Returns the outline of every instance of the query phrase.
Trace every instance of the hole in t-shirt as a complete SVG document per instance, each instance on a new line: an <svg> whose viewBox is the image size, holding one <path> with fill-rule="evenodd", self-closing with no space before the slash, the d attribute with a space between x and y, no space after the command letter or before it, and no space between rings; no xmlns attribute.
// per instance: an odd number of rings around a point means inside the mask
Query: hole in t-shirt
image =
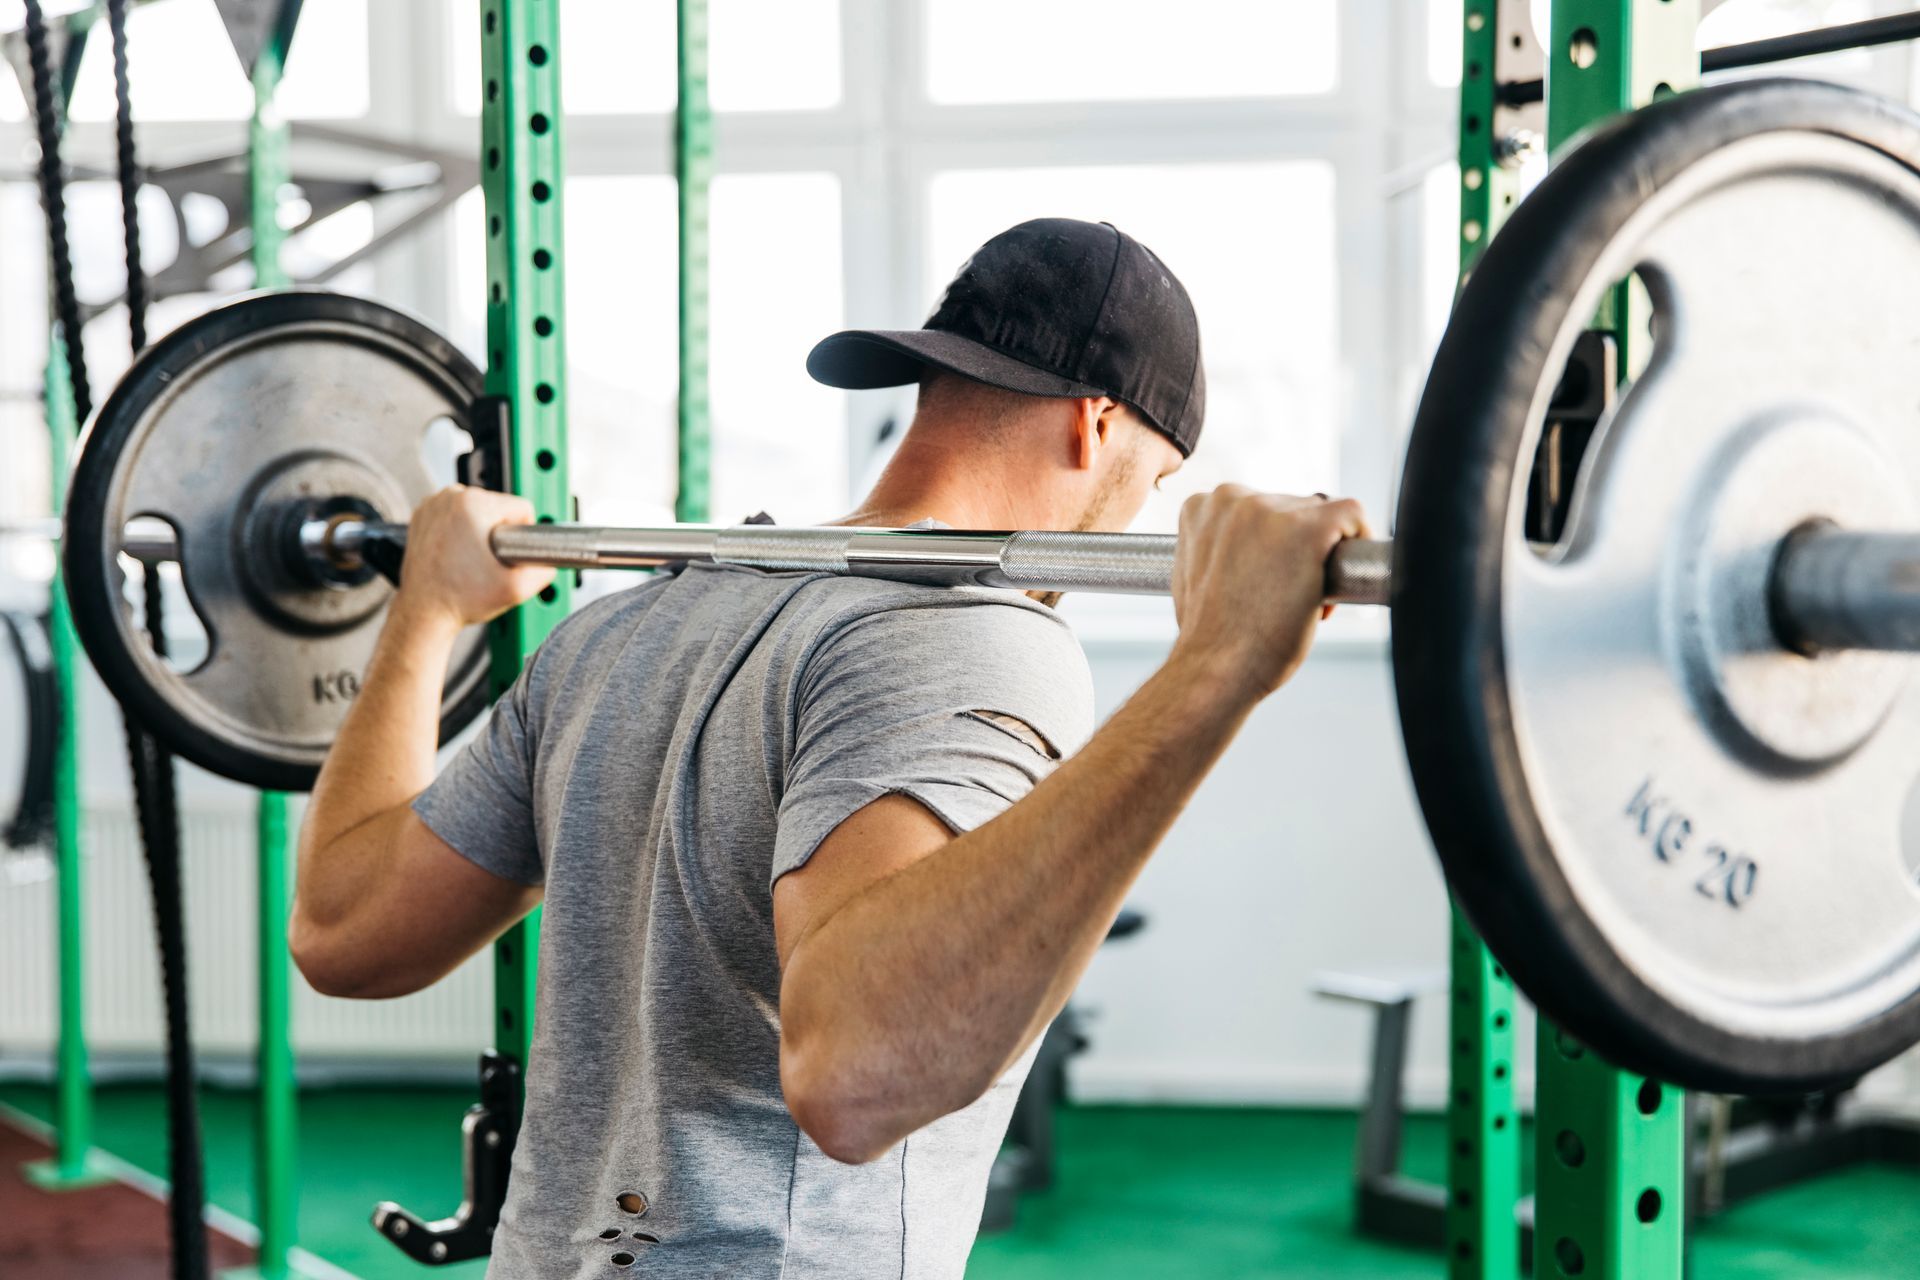
<svg viewBox="0 0 1920 1280"><path fill-rule="evenodd" d="M616 1227L603 1230L599 1235L600 1240L609 1242L617 1240L621 1237L622 1233L621 1229Z"/></svg>
<svg viewBox="0 0 1920 1280"><path fill-rule="evenodd" d="M648 1243L659 1243L658 1238L649 1234L641 1232L633 1232L631 1238L636 1241Z"/></svg>
<svg viewBox="0 0 1920 1280"><path fill-rule="evenodd" d="M648 1210L648 1200L642 1193L630 1191L617 1195L616 1204L623 1212L636 1216L643 1215Z"/></svg>
<svg viewBox="0 0 1920 1280"><path fill-rule="evenodd" d="M1059 753L1047 739L1024 720L1008 714L985 709L974 709L964 714L999 729L1050 760L1059 760Z"/></svg>
<svg viewBox="0 0 1920 1280"><path fill-rule="evenodd" d="M626 1251L620 1251L611 1255L609 1259L610 1264L617 1268L627 1268L632 1266L636 1260L636 1255Z"/></svg>

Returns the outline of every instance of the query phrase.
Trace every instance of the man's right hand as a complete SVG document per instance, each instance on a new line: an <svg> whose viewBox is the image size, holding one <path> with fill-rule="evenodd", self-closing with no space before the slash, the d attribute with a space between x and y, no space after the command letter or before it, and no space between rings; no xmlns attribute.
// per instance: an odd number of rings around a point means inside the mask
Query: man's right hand
<svg viewBox="0 0 1920 1280"><path fill-rule="evenodd" d="M1317 623L1331 611L1324 603L1325 561L1341 540L1369 536L1363 512L1358 501L1262 494L1232 484L1189 498L1182 508L1172 590L1180 631L1171 660L1196 662L1237 682L1249 698L1259 700L1280 687L1297 670L1311 646Z"/></svg>
<svg viewBox="0 0 1920 1280"><path fill-rule="evenodd" d="M504 524L524 525L533 522L534 510L526 498L455 484L430 496L416 508L409 523L407 548L397 602L401 608L426 613L461 626L485 622L534 595L554 579L554 569L542 566L508 567L492 554L489 539L492 529Z"/></svg>

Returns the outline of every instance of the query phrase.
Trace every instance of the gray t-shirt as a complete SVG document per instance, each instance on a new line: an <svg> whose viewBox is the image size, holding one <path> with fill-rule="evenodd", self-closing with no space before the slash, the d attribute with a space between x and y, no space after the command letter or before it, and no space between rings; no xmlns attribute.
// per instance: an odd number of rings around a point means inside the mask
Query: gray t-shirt
<svg viewBox="0 0 1920 1280"><path fill-rule="evenodd" d="M1031 1054L974 1104L927 1126L869 1165L838 1164L798 1130L782 1099L772 887L854 811L891 792L913 796L957 832L980 826L1023 796L1092 731L1091 677L1074 636L1052 611L1012 593L698 565L597 601L564 622L541 647L484 729L413 806L435 833L483 869L545 890L534 1039L526 1084L526 1112L489 1274L497 1280L610 1277L616 1252L635 1254L630 1274L784 1280L961 1277L976 1230L987 1177ZM639 1217L618 1207L627 1192L646 1197Z"/></svg>

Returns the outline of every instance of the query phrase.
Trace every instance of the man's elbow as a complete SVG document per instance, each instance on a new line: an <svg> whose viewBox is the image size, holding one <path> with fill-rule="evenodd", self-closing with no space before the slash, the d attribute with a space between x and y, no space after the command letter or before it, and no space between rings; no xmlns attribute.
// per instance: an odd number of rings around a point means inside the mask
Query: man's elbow
<svg viewBox="0 0 1920 1280"><path fill-rule="evenodd" d="M312 989L325 996L355 999L378 999L407 994L411 989L395 982L393 974L369 963L364 949L351 945L330 931L305 921L296 913L289 929L289 947L293 962Z"/></svg>
<svg viewBox="0 0 1920 1280"><path fill-rule="evenodd" d="M311 988L322 995L350 998L362 995L367 977L351 965L337 947L330 946L320 931L301 927L296 923L289 933L289 946L293 962Z"/></svg>
<svg viewBox="0 0 1920 1280"><path fill-rule="evenodd" d="M846 1073L809 1066L802 1056L783 1049L781 1060L782 1086L789 1112L802 1132L827 1156L842 1163L854 1165L870 1163L892 1148L904 1136L885 1108L859 1096L844 1083Z"/></svg>
<svg viewBox="0 0 1920 1280"><path fill-rule="evenodd" d="M846 1054L806 1053L783 1043L781 1055L781 1082L788 1109L800 1129L828 1156L845 1164L864 1164L878 1159L923 1125L972 1103L984 1094L993 1080L923 1081L923 1091L917 1096L890 1093L883 1082L898 1081L903 1073L864 1054L851 1062ZM875 1087L862 1087L863 1080Z"/></svg>

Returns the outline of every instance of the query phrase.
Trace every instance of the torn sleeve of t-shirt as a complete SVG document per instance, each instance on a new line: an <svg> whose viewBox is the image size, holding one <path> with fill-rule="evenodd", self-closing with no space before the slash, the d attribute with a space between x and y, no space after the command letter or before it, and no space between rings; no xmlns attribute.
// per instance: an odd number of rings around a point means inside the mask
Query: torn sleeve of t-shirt
<svg viewBox="0 0 1920 1280"><path fill-rule="evenodd" d="M940 603L869 614L830 637L808 661L781 792L772 881L805 864L827 835L858 810L889 794L903 794L921 803L957 835L978 827L1029 793L1091 731L1092 695L1085 659L1066 625L1036 608L931 596Z"/></svg>
<svg viewBox="0 0 1920 1280"><path fill-rule="evenodd" d="M529 725L529 688L534 666L530 663L505 696L495 704L485 725L413 803L412 809L433 832L468 860L492 874L526 885L538 885L544 882L544 869L538 847L532 800L536 737Z"/></svg>

